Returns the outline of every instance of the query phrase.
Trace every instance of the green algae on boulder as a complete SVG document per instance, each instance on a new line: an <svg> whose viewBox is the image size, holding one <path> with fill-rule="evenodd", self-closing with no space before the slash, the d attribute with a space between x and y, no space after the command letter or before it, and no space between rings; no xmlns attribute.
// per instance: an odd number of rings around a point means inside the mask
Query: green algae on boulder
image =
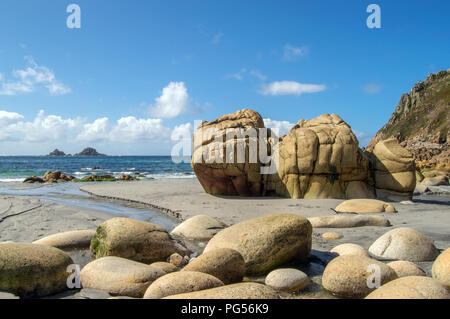
<svg viewBox="0 0 450 319"><path fill-rule="evenodd" d="M96 233L91 242L90 248L92 257L97 258L107 256L114 256L121 257L145 263L152 263L158 261L165 261L172 253L178 253L183 256L190 255L191 252L180 242L173 239L163 227L149 223L126 218L119 217L110 219L98 226Z"/></svg>
<svg viewBox="0 0 450 319"><path fill-rule="evenodd" d="M25 243L5 243L0 245L0 290L10 292L18 295L23 298L32 297L40 297L58 293L67 289L67 280L70 275L67 271L67 267L74 263L70 257L61 250L50 246Z"/></svg>

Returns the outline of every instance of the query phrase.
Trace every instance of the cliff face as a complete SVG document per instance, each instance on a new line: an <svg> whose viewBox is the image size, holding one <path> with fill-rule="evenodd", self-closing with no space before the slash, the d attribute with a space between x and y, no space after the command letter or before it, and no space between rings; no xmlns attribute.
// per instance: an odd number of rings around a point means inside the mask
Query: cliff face
<svg viewBox="0 0 450 319"><path fill-rule="evenodd" d="M412 89L409 94L403 94L398 104L388 122L378 132L369 144L367 148L371 152L377 142L391 138L396 138L400 144L410 151L413 155L418 167L450 167L450 129L450 69L446 71L440 71L434 74L430 74L425 81L418 82Z"/></svg>

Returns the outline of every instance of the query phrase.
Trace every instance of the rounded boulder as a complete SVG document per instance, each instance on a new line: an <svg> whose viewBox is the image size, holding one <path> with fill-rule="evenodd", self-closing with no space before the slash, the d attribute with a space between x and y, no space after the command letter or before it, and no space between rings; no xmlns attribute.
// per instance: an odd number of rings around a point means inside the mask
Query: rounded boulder
<svg viewBox="0 0 450 319"><path fill-rule="evenodd" d="M332 260L325 268L322 279L322 285L324 289L339 297L348 298L363 298L375 289L376 278L379 274L380 285L397 278L395 271L383 263L367 257L351 255L339 256Z"/></svg>
<svg viewBox="0 0 450 319"><path fill-rule="evenodd" d="M114 256L121 257L144 263L150 263L158 261L165 261L172 253L177 253L183 256L190 255L191 252L182 244L171 237L163 227L146 222L125 218L120 217L110 219L99 225L93 238L90 246L91 254L94 258L98 258L108 256Z"/></svg>
<svg viewBox="0 0 450 319"><path fill-rule="evenodd" d="M394 261L386 264L393 269L396 273L399 278L403 277L412 276L426 276L426 275L425 271L420 268L420 267L413 263L408 261Z"/></svg>
<svg viewBox="0 0 450 319"><path fill-rule="evenodd" d="M84 288L92 288L106 291L112 295L128 296L141 298L150 284L158 278L165 275L165 272L158 268L130 260L118 257L109 256L95 260L86 265L81 271L81 282Z"/></svg>
<svg viewBox="0 0 450 319"><path fill-rule="evenodd" d="M291 268L286 268L284 269L278 269L274 270L268 274L265 280L266 285L273 288L277 290L288 292L295 292L300 290L306 287L310 282L310 280L306 274L299 270Z"/></svg>
<svg viewBox="0 0 450 319"><path fill-rule="evenodd" d="M188 239L193 240L208 240L212 238L215 234L226 227L224 223L218 220L206 215L197 215L183 222L177 226L172 230L171 235Z"/></svg>
<svg viewBox="0 0 450 319"><path fill-rule="evenodd" d="M96 232L95 230L76 230L54 234L40 239L33 242L35 244L46 245L62 249L90 248L89 247L92 239Z"/></svg>
<svg viewBox="0 0 450 319"><path fill-rule="evenodd" d="M61 250L53 247L26 243L4 243L0 245L0 290L10 292L18 295L21 297L40 297L58 293L67 289L67 280L70 274L67 270L68 266L74 264L71 258Z"/></svg>
<svg viewBox="0 0 450 319"><path fill-rule="evenodd" d="M204 253L219 248L229 248L238 251L244 259L246 266L246 275L258 275L265 274L276 267L290 261L306 262L310 254L312 241L312 227L310 222L304 217L292 214L272 214L238 223L221 231L210 240L205 248Z"/></svg>
<svg viewBox="0 0 450 319"><path fill-rule="evenodd" d="M336 212L345 213L395 213L396 211L395 207L391 204L380 200L370 199L352 199L343 202L336 207L335 210Z"/></svg>
<svg viewBox="0 0 450 319"><path fill-rule="evenodd" d="M250 282L244 283L238 283L210 289L188 293L178 294L166 298L169 299L182 299L186 300L195 299L279 299L278 293L272 288L262 284Z"/></svg>
<svg viewBox="0 0 450 319"><path fill-rule="evenodd" d="M392 230L384 234L375 241L369 248L369 253L379 258L385 258L399 260L405 260L414 262L433 261L438 256L439 252L432 242L425 236L419 232L411 228L401 227Z"/></svg>
<svg viewBox="0 0 450 319"><path fill-rule="evenodd" d="M165 275L158 279L150 285L144 295L144 299L160 299L168 296L185 293L218 287L225 285L219 279L211 275L194 271L183 271L181 272L175 272Z"/></svg>
<svg viewBox="0 0 450 319"><path fill-rule="evenodd" d="M433 279L428 277L420 276L410 276L404 277L392 281L382 286L371 293L365 299L450 299L450 291Z"/></svg>
<svg viewBox="0 0 450 319"><path fill-rule="evenodd" d="M434 262L432 268L432 274L433 278L442 284L450 289L450 248L448 248L438 256L438 257Z"/></svg>
<svg viewBox="0 0 450 319"><path fill-rule="evenodd" d="M176 266L170 263L166 262L155 262L149 265L160 269L166 273L166 274L169 273L175 272L179 270Z"/></svg>
<svg viewBox="0 0 450 319"><path fill-rule="evenodd" d="M229 284L242 281L246 271L245 262L240 253L232 249L226 248L219 248L207 252L194 259L191 263L184 267L182 271L196 271L212 275L219 279L225 284Z"/></svg>

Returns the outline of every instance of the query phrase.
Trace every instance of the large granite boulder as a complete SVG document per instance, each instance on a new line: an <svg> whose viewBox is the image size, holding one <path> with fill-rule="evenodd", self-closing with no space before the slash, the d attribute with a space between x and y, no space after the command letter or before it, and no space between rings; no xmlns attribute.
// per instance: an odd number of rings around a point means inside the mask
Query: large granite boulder
<svg viewBox="0 0 450 319"><path fill-rule="evenodd" d="M368 160L359 148L357 139L350 127L336 114L324 114L312 120L301 120L291 129L287 135L280 138L279 149L278 173L269 176L266 185L266 193L274 193L282 196L294 198L353 198L358 197L369 198L373 197L373 193L365 184L368 174ZM351 190L350 194L346 189L350 186Z"/></svg>
<svg viewBox="0 0 450 319"><path fill-rule="evenodd" d="M55 294L68 289L67 285L67 281L70 274L67 270L68 266L74 264L71 258L61 250L53 247L26 243L4 243L0 245L0 291L7 291L18 295L21 297L40 297Z"/></svg>
<svg viewBox="0 0 450 319"><path fill-rule="evenodd" d="M210 240L205 248L204 253L219 248L230 248L235 250L241 254L244 259L246 267L246 273L249 275L259 275L264 274L285 263L292 261L305 262L308 258L311 250L312 238L312 227L309 221L304 217L292 214L272 214L241 222L225 229L221 231Z"/></svg>
<svg viewBox="0 0 450 319"><path fill-rule="evenodd" d="M388 139L390 140L381 141L376 144L371 155L371 159L373 167L373 175L377 198L396 199L406 198L411 199L416 185L415 164L413 155L399 144L396 139Z"/></svg>
<svg viewBox="0 0 450 319"><path fill-rule="evenodd" d="M119 217L110 219L99 225L90 245L91 254L94 258L98 258L106 256L114 256L121 257L141 262L148 263L159 261L165 261L168 257L174 253L178 253L183 256L190 255L191 252L181 243L172 238L163 227L150 223L126 218Z"/></svg>
<svg viewBox="0 0 450 319"><path fill-rule="evenodd" d="M411 198L415 185L415 166L413 156L393 139L379 142L371 152L363 152L359 147L359 143L350 126L335 114L324 114L312 120L300 120L290 130L287 135L277 137L272 129L263 130L264 122L257 112L247 109L243 109L232 114L228 114L210 122L203 122L195 131L193 141L194 145L191 165L205 191L213 195L268 196L278 196L294 198L330 198L347 199L370 198L384 198L393 200ZM271 155L269 162L267 155Z"/></svg>
<svg viewBox="0 0 450 319"><path fill-rule="evenodd" d="M194 133L194 145L191 164L194 171L205 192L217 195L226 195L259 196L262 192L262 180L260 172L261 165L257 158L253 161L249 156L249 146L257 146L259 140L255 137L244 135L248 132L252 131L258 133L258 129L264 127L264 123L262 117L256 112L248 109L244 109L231 114L225 115L213 121L209 122L204 121ZM241 161L238 157L238 148L246 151ZM230 153L230 159L226 158L227 148L234 150L233 154ZM235 138L226 138L234 135L235 133Z"/></svg>

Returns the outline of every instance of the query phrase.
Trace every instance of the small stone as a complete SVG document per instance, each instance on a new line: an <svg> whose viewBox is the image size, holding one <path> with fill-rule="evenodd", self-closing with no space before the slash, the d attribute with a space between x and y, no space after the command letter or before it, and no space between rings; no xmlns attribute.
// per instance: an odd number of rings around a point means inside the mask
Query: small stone
<svg viewBox="0 0 450 319"><path fill-rule="evenodd" d="M322 234L322 238L326 240L335 240L340 239L344 236L336 232L327 232Z"/></svg>
<svg viewBox="0 0 450 319"><path fill-rule="evenodd" d="M277 290L288 292L295 292L300 290L306 287L310 282L309 278L306 274L299 270L290 268L284 269L278 269L274 270L268 274L265 280L266 285L273 288Z"/></svg>
<svg viewBox="0 0 450 319"><path fill-rule="evenodd" d="M177 253L173 253L169 258L169 263L170 263L176 267L183 267L186 263L186 259L185 261L184 257Z"/></svg>

